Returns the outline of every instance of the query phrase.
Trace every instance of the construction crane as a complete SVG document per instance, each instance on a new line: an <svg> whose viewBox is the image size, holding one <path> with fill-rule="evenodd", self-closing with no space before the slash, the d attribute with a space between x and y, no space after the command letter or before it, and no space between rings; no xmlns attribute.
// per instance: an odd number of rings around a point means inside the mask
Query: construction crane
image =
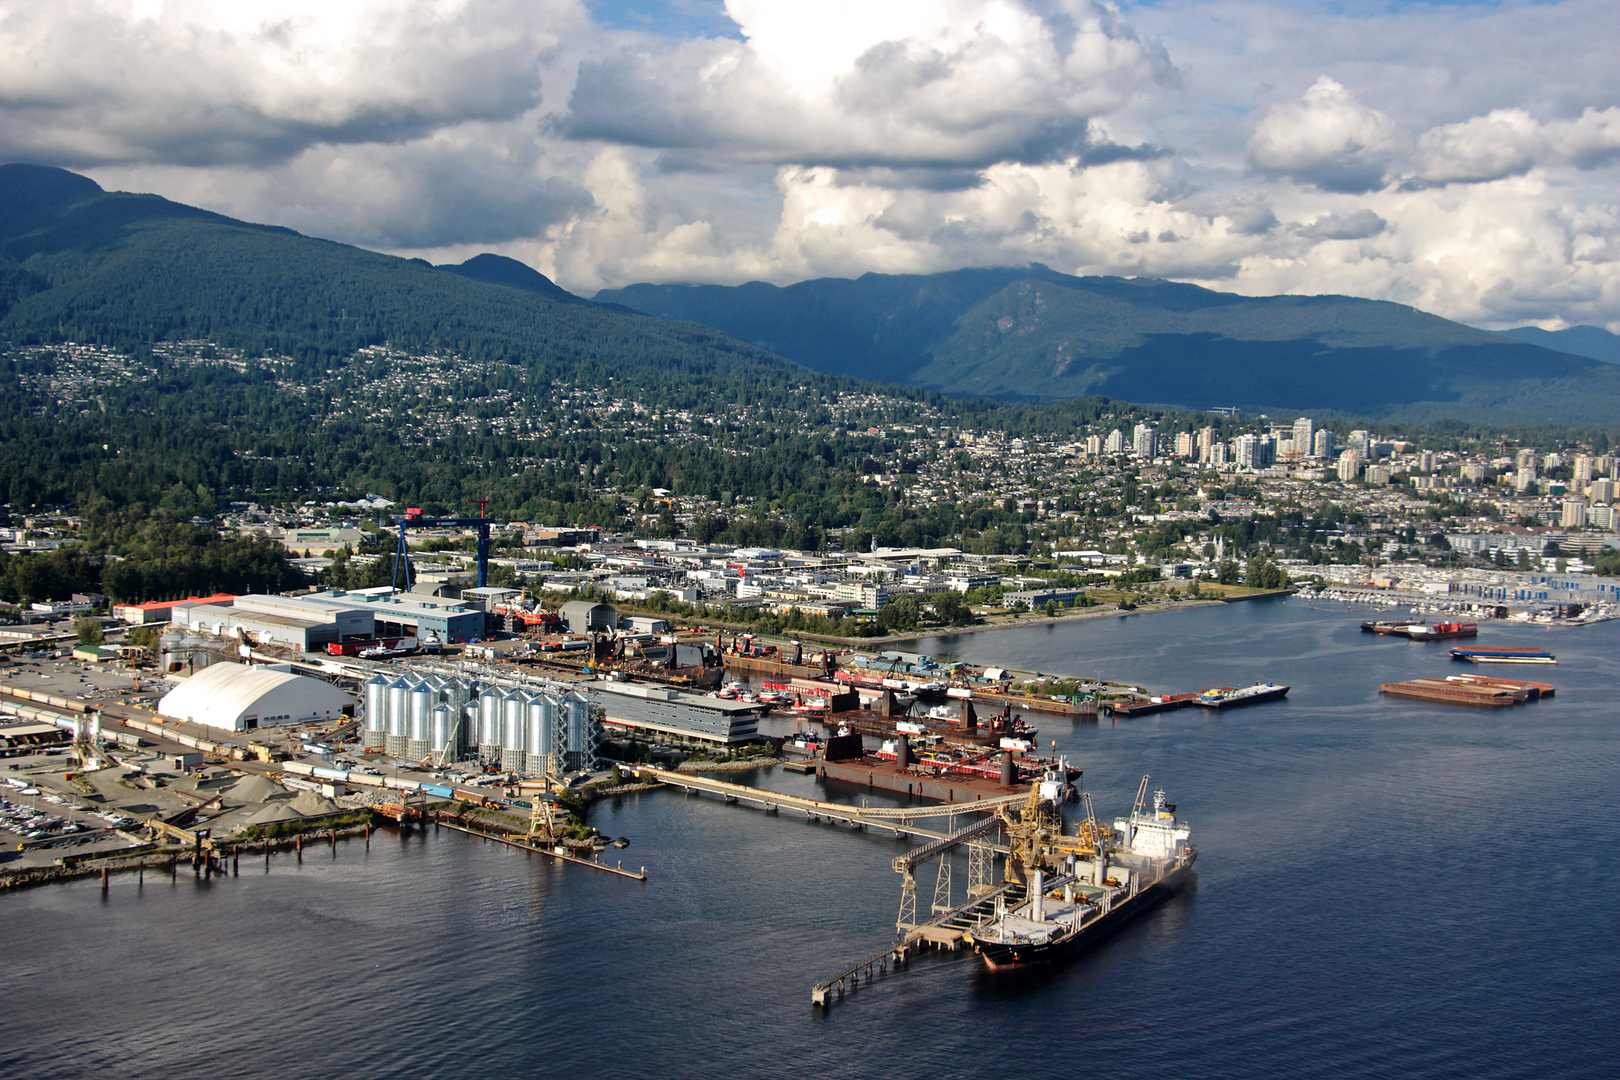
<svg viewBox="0 0 1620 1080"><path fill-rule="evenodd" d="M410 528L457 528L476 527L478 531L477 550L477 588L487 587L490 540L490 521L487 515L488 499L472 500L480 509L480 517L427 517L421 508L408 508L404 517L396 519L398 534L394 565L393 588L397 591L411 588L407 533Z"/></svg>

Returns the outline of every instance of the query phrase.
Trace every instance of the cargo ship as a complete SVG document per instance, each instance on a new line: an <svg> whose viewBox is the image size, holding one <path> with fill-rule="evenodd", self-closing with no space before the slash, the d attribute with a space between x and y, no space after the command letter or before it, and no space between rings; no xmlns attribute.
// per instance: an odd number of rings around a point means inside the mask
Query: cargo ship
<svg viewBox="0 0 1620 1080"><path fill-rule="evenodd" d="M1291 687L1267 682L1243 688L1219 687L1202 691L1193 699L1193 703L1206 708L1221 709L1281 699L1286 696Z"/></svg>
<svg viewBox="0 0 1620 1080"><path fill-rule="evenodd" d="M1481 647L1463 647L1453 648L1450 654L1453 660L1477 663L1556 664L1556 657L1549 651L1537 648L1500 646L1491 648Z"/></svg>
<svg viewBox="0 0 1620 1080"><path fill-rule="evenodd" d="M1037 786L1016 820L1004 809L1001 814L1018 860L1010 864L1027 885L1027 899L1012 907L999 897L993 918L965 936L992 971L1023 969L1064 959L1162 903L1190 879L1197 852L1190 842L1190 827L1179 822L1163 791L1154 791L1150 807L1145 801L1148 777L1144 777L1131 814L1114 821L1111 833L1099 828L1086 798L1088 814L1075 835L1063 835L1061 818Z"/></svg>
<svg viewBox="0 0 1620 1080"><path fill-rule="evenodd" d="M1418 622L1361 622L1361 631L1390 636L1404 636L1412 640L1425 641L1476 637L1478 633L1478 623L1457 621L1432 623Z"/></svg>

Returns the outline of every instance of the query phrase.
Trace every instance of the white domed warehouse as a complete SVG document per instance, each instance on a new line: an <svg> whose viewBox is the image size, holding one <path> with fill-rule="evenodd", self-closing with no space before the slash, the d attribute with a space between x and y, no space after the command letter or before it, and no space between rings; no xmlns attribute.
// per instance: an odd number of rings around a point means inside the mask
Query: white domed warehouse
<svg viewBox="0 0 1620 1080"><path fill-rule="evenodd" d="M338 718L357 703L353 696L321 680L267 667L249 667L232 663L218 663L203 669L163 697L158 706L159 715L229 730L238 731Z"/></svg>

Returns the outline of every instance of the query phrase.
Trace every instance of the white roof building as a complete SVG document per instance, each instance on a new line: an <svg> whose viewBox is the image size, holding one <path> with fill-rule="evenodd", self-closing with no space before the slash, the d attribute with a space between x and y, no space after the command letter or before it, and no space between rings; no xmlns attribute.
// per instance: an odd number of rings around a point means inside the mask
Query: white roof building
<svg viewBox="0 0 1620 1080"><path fill-rule="evenodd" d="M162 698L157 708L160 715L229 730L238 731L337 718L357 702L353 696L321 680L266 667L251 667L223 662L204 668Z"/></svg>

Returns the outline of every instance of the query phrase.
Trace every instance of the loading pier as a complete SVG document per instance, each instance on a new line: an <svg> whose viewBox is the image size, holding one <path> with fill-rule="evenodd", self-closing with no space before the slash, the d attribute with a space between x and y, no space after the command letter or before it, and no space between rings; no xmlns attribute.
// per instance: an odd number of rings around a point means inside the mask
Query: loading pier
<svg viewBox="0 0 1620 1080"><path fill-rule="evenodd" d="M709 777L646 766L637 768L638 777L695 792L717 795L731 803L749 803L773 813L786 809L802 812L810 819L836 821L853 827L885 830L900 838L925 837L933 841L949 841L953 835L949 819L966 814L990 812L1004 805L1010 806L1024 801L1025 793L940 805L901 807L862 807L811 799L713 779ZM947 832L918 825L916 821L946 818Z"/></svg>

